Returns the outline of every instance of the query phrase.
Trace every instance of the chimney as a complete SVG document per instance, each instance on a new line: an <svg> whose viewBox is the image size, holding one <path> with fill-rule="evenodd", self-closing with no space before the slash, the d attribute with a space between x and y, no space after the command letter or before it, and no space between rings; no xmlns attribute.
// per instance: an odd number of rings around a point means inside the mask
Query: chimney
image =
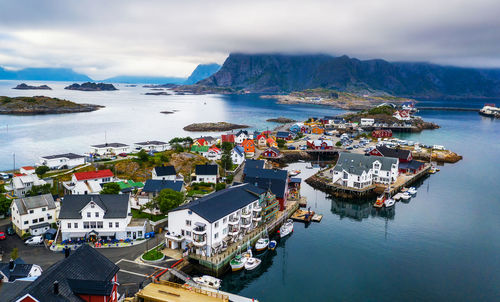
<svg viewBox="0 0 500 302"><path fill-rule="evenodd" d="M58 281L54 281L53 286L53 291L54 295L59 295L59 283Z"/></svg>
<svg viewBox="0 0 500 302"><path fill-rule="evenodd" d="M12 258L9 263L9 270L13 271L12 270L14 269L15 265L14 261Z"/></svg>

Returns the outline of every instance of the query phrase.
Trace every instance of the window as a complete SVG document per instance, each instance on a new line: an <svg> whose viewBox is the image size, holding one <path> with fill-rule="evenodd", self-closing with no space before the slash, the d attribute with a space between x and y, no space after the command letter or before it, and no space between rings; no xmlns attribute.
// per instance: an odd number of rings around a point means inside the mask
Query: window
<svg viewBox="0 0 500 302"><path fill-rule="evenodd" d="M215 228L218 228L219 224L219 222L216 222L214 225Z"/></svg>
<svg viewBox="0 0 500 302"><path fill-rule="evenodd" d="M38 221L40 222L43 222L44 220L43 216L41 219L40 217Z"/></svg>
<svg viewBox="0 0 500 302"><path fill-rule="evenodd" d="M71 223L67 223L67 228L70 229L71 227Z"/></svg>
<svg viewBox="0 0 500 302"><path fill-rule="evenodd" d="M227 222L227 217L223 219L223 224L226 224Z"/></svg>
<svg viewBox="0 0 500 302"><path fill-rule="evenodd" d="M78 228L78 223L74 223L74 228Z"/></svg>
<svg viewBox="0 0 500 302"><path fill-rule="evenodd" d="M182 228L181 233L181 235L184 236L185 234L185 232Z"/></svg>
<svg viewBox="0 0 500 302"><path fill-rule="evenodd" d="M44 207L43 206L42 211L46 211L46 208Z"/></svg>
<svg viewBox="0 0 500 302"><path fill-rule="evenodd" d="M191 226L191 220L186 220L186 224L187 226Z"/></svg>
<svg viewBox="0 0 500 302"><path fill-rule="evenodd" d="M224 228L223 231L223 235L227 234L228 232L228 228Z"/></svg>
<svg viewBox="0 0 500 302"><path fill-rule="evenodd" d="M131 232L129 231L127 231L127 236L128 238L131 237Z"/></svg>
<svg viewBox="0 0 500 302"><path fill-rule="evenodd" d="M95 217L99 217L99 212L95 212Z"/></svg>
<svg viewBox="0 0 500 302"><path fill-rule="evenodd" d="M115 225L116 228L119 228L119 222L116 222Z"/></svg>
<svg viewBox="0 0 500 302"><path fill-rule="evenodd" d="M25 225L29 223L29 221L24 221L24 223Z"/></svg>
<svg viewBox="0 0 500 302"><path fill-rule="evenodd" d="M34 213L34 210L29 210L29 213L32 214Z"/></svg>
<svg viewBox="0 0 500 302"><path fill-rule="evenodd" d="M91 204L91 208L95 208L95 206L92 202Z"/></svg>
<svg viewBox="0 0 500 302"><path fill-rule="evenodd" d="M97 224L95 223L97 222L90 222L90 228L95 229Z"/></svg>
<svg viewBox="0 0 500 302"><path fill-rule="evenodd" d="M142 237L142 231L138 231L138 237Z"/></svg>
<svg viewBox="0 0 500 302"><path fill-rule="evenodd" d="M217 239L218 237L218 233L217 231L214 235L214 238Z"/></svg>
<svg viewBox="0 0 500 302"><path fill-rule="evenodd" d="M109 222L109 228L112 228L113 227L113 223L111 222Z"/></svg>
<svg viewBox="0 0 500 302"><path fill-rule="evenodd" d="M87 217L90 218L91 217L91 213L89 212L87 212Z"/></svg>
<svg viewBox="0 0 500 302"><path fill-rule="evenodd" d="M103 227L103 223L104 222L101 221L97 222L97 228L98 228L102 229Z"/></svg>
<svg viewBox="0 0 500 302"><path fill-rule="evenodd" d="M32 222L33 223L37 223L39 221L37 219L33 219Z"/></svg>
<svg viewBox="0 0 500 302"><path fill-rule="evenodd" d="M83 225L84 225L84 229L89 229L90 227L90 226L89 222L84 222Z"/></svg>
<svg viewBox="0 0 500 302"><path fill-rule="evenodd" d="M49 214L47 214L47 218L48 220L52 219L52 216Z"/></svg>
<svg viewBox="0 0 500 302"><path fill-rule="evenodd" d="M190 237L191 236L191 232L190 231L186 231L186 236Z"/></svg>

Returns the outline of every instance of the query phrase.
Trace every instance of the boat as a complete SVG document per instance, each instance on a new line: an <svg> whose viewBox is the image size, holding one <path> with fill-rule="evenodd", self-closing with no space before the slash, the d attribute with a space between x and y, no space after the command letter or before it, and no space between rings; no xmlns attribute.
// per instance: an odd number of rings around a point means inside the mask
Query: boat
<svg viewBox="0 0 500 302"><path fill-rule="evenodd" d="M403 192L403 193L409 190L407 189L409 188L403 187L401 188L401 192Z"/></svg>
<svg viewBox="0 0 500 302"><path fill-rule="evenodd" d="M233 272L238 271L244 268L244 266L247 260L252 257L252 254L251 249L248 249L247 252L241 254L237 254L230 262L230 265Z"/></svg>
<svg viewBox="0 0 500 302"><path fill-rule="evenodd" d="M289 174L291 176L295 176L301 173L301 170L292 170L294 171L290 171Z"/></svg>
<svg viewBox="0 0 500 302"><path fill-rule="evenodd" d="M401 199L405 200L409 200L411 197L411 195L407 192L406 192L402 194Z"/></svg>
<svg viewBox="0 0 500 302"><path fill-rule="evenodd" d="M257 240L255 247L256 251L262 251L268 248L269 243L269 239L267 238L261 238Z"/></svg>
<svg viewBox="0 0 500 302"><path fill-rule="evenodd" d="M500 108L496 107L496 104L485 104L483 108L479 111L479 114L483 116L496 118L500 118Z"/></svg>
<svg viewBox="0 0 500 302"><path fill-rule="evenodd" d="M293 231L293 220L289 219L287 219L287 221L281 226L279 230L280 238L282 238L292 233Z"/></svg>
<svg viewBox="0 0 500 302"><path fill-rule="evenodd" d="M391 198L389 198L384 201L384 205L386 208L394 206L395 202L395 200Z"/></svg>
<svg viewBox="0 0 500 302"><path fill-rule="evenodd" d="M198 284L202 285L203 286L215 289L219 289L221 285L221 280L212 276L206 275L204 275L200 277L193 277L192 280Z"/></svg>
<svg viewBox="0 0 500 302"><path fill-rule="evenodd" d="M384 206L385 200L386 200L385 195L380 195L382 196L379 196L373 206L376 208L380 208Z"/></svg>
<svg viewBox="0 0 500 302"><path fill-rule="evenodd" d="M252 270L259 266L261 264L261 260L257 258L251 257L249 257L244 266L246 270Z"/></svg>
<svg viewBox="0 0 500 302"><path fill-rule="evenodd" d="M393 198L394 200L399 201L401 198L403 193L398 193L394 195Z"/></svg>
<svg viewBox="0 0 500 302"><path fill-rule="evenodd" d="M275 250L276 246L277 246L277 242L275 240L271 240L269 243L268 248L270 250Z"/></svg>
<svg viewBox="0 0 500 302"><path fill-rule="evenodd" d="M417 191L415 187L410 187L407 192L411 195L416 195Z"/></svg>

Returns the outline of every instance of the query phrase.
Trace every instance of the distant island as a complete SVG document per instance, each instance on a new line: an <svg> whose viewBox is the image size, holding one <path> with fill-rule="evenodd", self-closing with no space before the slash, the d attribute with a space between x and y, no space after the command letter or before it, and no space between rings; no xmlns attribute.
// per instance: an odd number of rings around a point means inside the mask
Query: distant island
<svg viewBox="0 0 500 302"><path fill-rule="evenodd" d="M328 89L316 88L318 89L308 89L301 91L293 92L289 94L275 95L262 95L261 98L266 98L277 99L279 103L286 104L299 104L303 103L308 104L314 104L331 106L348 110L357 110L368 109L376 105L384 103L393 103L397 105L405 102L412 101L412 99L390 96L392 95L360 95L353 93L344 92Z"/></svg>
<svg viewBox="0 0 500 302"><path fill-rule="evenodd" d="M150 88L154 89L161 88L173 88L179 86L178 84L149 84L141 86L144 88Z"/></svg>
<svg viewBox="0 0 500 302"><path fill-rule="evenodd" d="M266 120L267 122L271 122L284 124L296 122L297 121L289 118L283 117L279 117L277 118L271 118Z"/></svg>
<svg viewBox="0 0 500 302"><path fill-rule="evenodd" d="M157 95L155 96L162 95L171 95L170 93L163 91L159 91L161 92L148 92L144 94L147 95Z"/></svg>
<svg viewBox="0 0 500 302"><path fill-rule="evenodd" d="M94 111L104 107L104 106L89 104L80 104L72 102L71 101L43 96L23 97L14 97L0 96L0 114L36 115L37 114L61 114L65 113L88 112Z"/></svg>
<svg viewBox="0 0 500 302"><path fill-rule="evenodd" d="M201 85L195 84L197 85L185 85L173 87L172 90L178 94L182 95L183 94L193 94L197 95L210 94L241 94L244 92L230 87L223 87L209 86Z"/></svg>
<svg viewBox="0 0 500 302"><path fill-rule="evenodd" d="M217 131L226 131L245 128L249 128L249 126L247 125L234 124L225 122L208 122L206 123L194 123L187 126L183 128L185 131L198 131L202 132Z"/></svg>
<svg viewBox="0 0 500 302"><path fill-rule="evenodd" d="M35 86L28 85L24 83L22 83L11 89L26 90L52 90L49 86L45 85Z"/></svg>
<svg viewBox="0 0 500 302"><path fill-rule="evenodd" d="M70 90L91 91L111 91L118 90L113 84L97 83L89 82L88 82L81 84L75 83L71 85L64 88L65 89Z"/></svg>

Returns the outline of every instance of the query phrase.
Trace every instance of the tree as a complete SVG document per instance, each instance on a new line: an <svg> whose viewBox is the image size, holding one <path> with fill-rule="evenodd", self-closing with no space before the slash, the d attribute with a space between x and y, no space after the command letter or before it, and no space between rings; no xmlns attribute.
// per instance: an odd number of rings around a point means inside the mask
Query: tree
<svg viewBox="0 0 500 302"><path fill-rule="evenodd" d="M39 166L35 169L35 173L40 177L49 171L50 171L50 168L44 165L40 166Z"/></svg>
<svg viewBox="0 0 500 302"><path fill-rule="evenodd" d="M233 148L233 144L229 142L223 142L222 145L222 149L223 153L227 153L230 154L230 153Z"/></svg>
<svg viewBox="0 0 500 302"><path fill-rule="evenodd" d="M160 155L160 160L163 162L169 162L170 160L170 159L169 155L164 152L163 151Z"/></svg>
<svg viewBox="0 0 500 302"><path fill-rule="evenodd" d="M169 189L163 189L155 199L161 212L165 214L169 212L170 210L175 208L179 206L179 205L183 203L185 198L183 193L174 191L175 190Z"/></svg>
<svg viewBox="0 0 500 302"><path fill-rule="evenodd" d="M172 144L172 148L175 152L179 153L184 151L184 147L181 144L177 143L173 145Z"/></svg>
<svg viewBox="0 0 500 302"><path fill-rule="evenodd" d="M10 256L12 260L16 260L19 256L18 255L18 248L15 248L11 251Z"/></svg>
<svg viewBox="0 0 500 302"><path fill-rule="evenodd" d="M226 154L223 154L221 158L221 163L222 167L226 170L230 170L233 164L232 160L230 155Z"/></svg>
<svg viewBox="0 0 500 302"><path fill-rule="evenodd" d="M140 150L137 154L137 158L142 162L146 162L149 158L149 156L147 152L144 149Z"/></svg>
<svg viewBox="0 0 500 302"><path fill-rule="evenodd" d="M217 183L215 187L215 190L218 191L222 190L226 188L226 184L224 183Z"/></svg>
<svg viewBox="0 0 500 302"><path fill-rule="evenodd" d="M51 189L51 185L49 184L44 184L46 185L34 186L25 194L27 197L31 196L35 196L39 195L46 194L50 193Z"/></svg>
<svg viewBox="0 0 500 302"><path fill-rule="evenodd" d="M0 214L6 215L9 209L11 204L11 200L7 198L7 197L2 194L0 194Z"/></svg>
<svg viewBox="0 0 500 302"><path fill-rule="evenodd" d="M342 146L342 144L340 141L336 142L335 146L336 145L338 147Z"/></svg>
<svg viewBox="0 0 500 302"><path fill-rule="evenodd" d="M99 193L102 194L119 194L120 191L120 187L118 183L108 183L103 185L103 190Z"/></svg>
<svg viewBox="0 0 500 302"><path fill-rule="evenodd" d="M278 139L277 142L278 148L282 148L284 147L286 142L284 142L286 141L282 139Z"/></svg>

